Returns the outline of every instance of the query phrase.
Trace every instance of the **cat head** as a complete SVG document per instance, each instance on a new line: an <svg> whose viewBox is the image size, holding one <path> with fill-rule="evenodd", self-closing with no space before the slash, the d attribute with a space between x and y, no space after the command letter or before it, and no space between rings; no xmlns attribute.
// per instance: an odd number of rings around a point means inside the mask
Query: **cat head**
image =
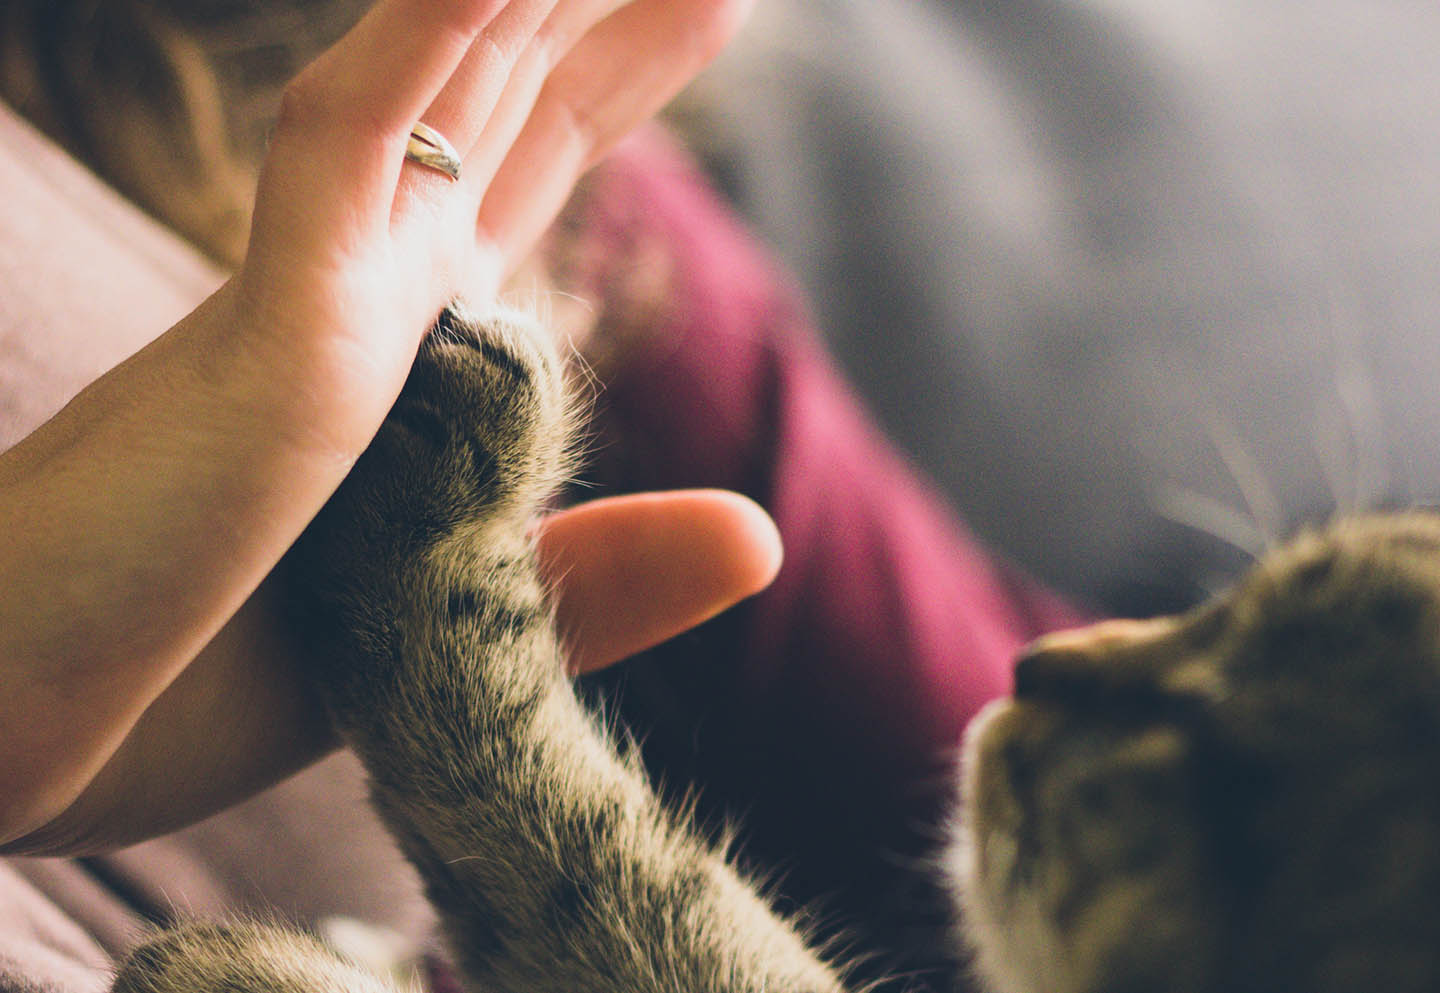
<svg viewBox="0 0 1440 993"><path fill-rule="evenodd" d="M1202 991L1419 992L1440 986L1440 518L1415 514L1355 520L1300 539L1265 559L1232 593L1187 615L1143 622L1113 622L1040 640L1016 666L1014 698L991 705L968 731L963 778L964 810L951 860L977 968L999 993L1198 993Z"/></svg>

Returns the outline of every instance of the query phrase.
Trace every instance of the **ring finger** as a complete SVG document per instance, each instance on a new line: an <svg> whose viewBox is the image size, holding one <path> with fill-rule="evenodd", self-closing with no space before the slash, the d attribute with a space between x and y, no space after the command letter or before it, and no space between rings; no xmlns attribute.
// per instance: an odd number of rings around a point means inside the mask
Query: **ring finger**
<svg viewBox="0 0 1440 993"><path fill-rule="evenodd" d="M421 120L442 132L452 143L462 163L462 178L478 206L492 177L522 128L550 72L572 45L592 27L627 1L619 0L531 0L514 0L479 37ZM427 178L425 189L443 188L445 178L437 174ZM411 204L405 199L397 200L397 215L403 215Z"/></svg>
<svg viewBox="0 0 1440 993"><path fill-rule="evenodd" d="M455 69L419 120L436 131L453 146L461 163L479 135L504 90L513 67L556 4L556 0L511 0L474 40ZM395 216L404 217L417 202L434 204L437 192L444 191L452 180L439 169L415 163L404 170L397 189Z"/></svg>

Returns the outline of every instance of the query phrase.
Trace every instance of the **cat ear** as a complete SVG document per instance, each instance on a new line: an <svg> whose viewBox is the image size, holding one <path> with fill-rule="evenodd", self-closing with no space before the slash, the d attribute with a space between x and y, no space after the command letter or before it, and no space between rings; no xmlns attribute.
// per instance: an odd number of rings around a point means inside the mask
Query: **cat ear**
<svg viewBox="0 0 1440 993"><path fill-rule="evenodd" d="M1047 699L1065 702L1081 702L1120 694L1153 693L1218 699L1224 692L1223 674L1207 653L1186 642L1181 618L1168 617L1145 620L1110 620L1086 627L1047 635L1034 642L1015 664L1014 692L1017 699Z"/></svg>

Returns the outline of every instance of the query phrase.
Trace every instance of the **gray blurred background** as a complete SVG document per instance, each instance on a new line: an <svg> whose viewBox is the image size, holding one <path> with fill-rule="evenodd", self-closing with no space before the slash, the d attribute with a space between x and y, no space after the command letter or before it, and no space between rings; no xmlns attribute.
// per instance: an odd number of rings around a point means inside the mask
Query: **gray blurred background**
<svg viewBox="0 0 1440 993"><path fill-rule="evenodd" d="M836 355L893 437L930 471L975 530L1030 571L1100 609L1141 614L1187 604L1222 585L1267 543L1340 509L1431 500L1440 490L1440 279L1440 3L1422 0L761 0L754 22L684 106L716 177L803 281Z"/></svg>

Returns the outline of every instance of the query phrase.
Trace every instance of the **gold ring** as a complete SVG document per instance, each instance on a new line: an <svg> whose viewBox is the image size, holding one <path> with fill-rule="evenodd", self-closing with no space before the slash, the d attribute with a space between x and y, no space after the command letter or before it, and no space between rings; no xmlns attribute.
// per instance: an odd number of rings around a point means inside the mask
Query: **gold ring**
<svg viewBox="0 0 1440 993"><path fill-rule="evenodd" d="M427 167L443 172L453 181L460 178L461 163L455 148L442 134L422 122L417 122L411 130L405 154L406 159Z"/></svg>

